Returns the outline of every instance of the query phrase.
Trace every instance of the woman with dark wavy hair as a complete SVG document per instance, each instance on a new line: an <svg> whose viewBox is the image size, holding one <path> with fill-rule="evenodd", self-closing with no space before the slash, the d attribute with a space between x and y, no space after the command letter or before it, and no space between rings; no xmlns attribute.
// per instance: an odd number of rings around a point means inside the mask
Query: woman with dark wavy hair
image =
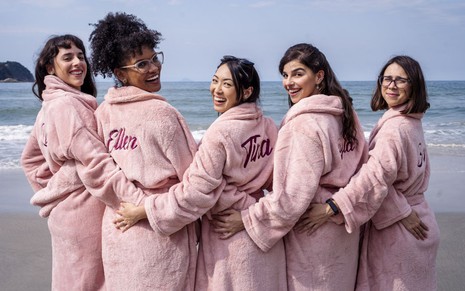
<svg viewBox="0 0 465 291"><path fill-rule="evenodd" d="M343 225L333 222L325 224L319 231L309 236L305 233L298 232L294 227L305 211L315 203L323 203L331 198L332 193L346 185L366 159L367 148L362 129L352 105L347 91L342 88L323 53L312 45L303 43L290 47L285 53L279 65L279 70L283 78L283 87L287 91L290 108L282 121L275 150L273 176L273 191L240 213L230 211L223 217L218 217L217 229L226 239L243 228L262 251L267 252L283 237L286 251L287 284L289 290L352 290L355 284L358 255L359 232L347 233Z"/></svg>
<svg viewBox="0 0 465 291"><path fill-rule="evenodd" d="M139 205L144 197L144 193L125 178L124 174L114 162L97 134L94 111L97 107L96 91L83 42L74 35L51 36L41 51L36 63L33 92L43 103L21 157L21 165L35 193L30 202L41 207L39 214L44 217L48 217L48 226L50 231L52 244L52 290L101 290L105 288L101 254L101 223L105 204L114 208L118 208L118 199L130 200Z"/></svg>
<svg viewBox="0 0 465 291"><path fill-rule="evenodd" d="M343 214L347 231L353 232L365 223L364 232L357 283L357 290L437 290L437 284L435 263L439 242L439 231L435 216L424 196L428 186L430 174L430 165L421 120L429 106L425 82L419 62L408 56L395 56L384 65L380 72L376 89L371 101L373 111L386 110L371 133L369 141L369 159L347 186L333 195L335 210ZM307 222L309 229L314 230L331 216L328 205L315 208L310 212Z"/></svg>

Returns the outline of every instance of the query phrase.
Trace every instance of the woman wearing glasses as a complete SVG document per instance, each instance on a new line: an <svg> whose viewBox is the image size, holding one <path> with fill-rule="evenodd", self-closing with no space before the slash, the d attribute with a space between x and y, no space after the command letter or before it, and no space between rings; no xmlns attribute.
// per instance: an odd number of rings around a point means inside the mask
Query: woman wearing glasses
<svg viewBox="0 0 465 291"><path fill-rule="evenodd" d="M103 102L95 112L99 134L103 139L108 151L130 180L143 189L148 197L168 191L169 187L179 182L197 150L197 146L182 115L161 96L154 93L161 89L160 79L164 54L155 50L161 39L161 34L154 30L148 29L142 21L134 16L123 13L110 13L96 24L90 36L91 58L95 72L105 77L115 76L117 84L108 90ZM164 236L160 232L152 230L148 222L143 221L124 233L114 228L115 209L107 207L104 214L102 230L102 248L105 277L107 290L193 290L195 277L195 267L197 254L195 225L191 223L181 228L170 236Z"/></svg>
<svg viewBox="0 0 465 291"><path fill-rule="evenodd" d="M263 194L263 189L269 186L273 165L273 157L277 135L277 127L272 119L264 116L258 105L260 92L260 80L253 63L248 60L225 55L213 76L210 86L214 110L221 114L205 133L192 164L186 172L181 183L171 188L168 194L152 196L146 199L145 207L135 208L127 203L120 213L125 217L118 221L130 226L139 218L147 217L153 228L167 235L171 235L188 223L202 217L201 236L195 290L286 290L286 270L283 241L281 240L266 253L262 252L244 231L224 241L214 230L212 223L212 217L219 212L230 209L242 210L255 203Z"/></svg>
<svg viewBox="0 0 465 291"><path fill-rule="evenodd" d="M439 241L439 229L433 212L429 207L424 196L428 186L430 171L430 165L421 120L428 107L426 85L421 68L418 62L407 56L395 56L381 70L377 87L371 102L372 110L387 110L372 131L369 141L369 159L347 186L333 195L333 208L343 214L347 231L352 232L368 221L365 227L357 283L357 290L437 290L437 285L435 264ZM302 226L311 232L333 215L329 205L317 205L302 221Z"/></svg>

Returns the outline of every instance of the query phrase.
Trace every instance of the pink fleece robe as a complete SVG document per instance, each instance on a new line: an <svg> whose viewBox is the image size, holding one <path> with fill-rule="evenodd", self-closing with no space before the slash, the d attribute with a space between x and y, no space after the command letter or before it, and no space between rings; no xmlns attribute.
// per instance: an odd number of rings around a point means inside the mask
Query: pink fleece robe
<svg viewBox="0 0 465 291"><path fill-rule="evenodd" d="M184 119L179 112L160 95L149 93L136 87L130 86L119 88L110 88L103 103L95 110L99 131L111 155L129 179L145 191L146 195L158 196L159 193L167 192L170 186L179 182L190 164L197 149L197 145ZM197 240L194 223L187 224L169 236L164 236L160 232L152 230L147 220L141 221L122 234L112 223L115 216L113 209L107 207L103 220L103 258L107 290L193 290L195 278L195 267L197 256L196 244ZM161 212L170 210L160 209Z"/></svg>
<svg viewBox="0 0 465 291"><path fill-rule="evenodd" d="M437 284L435 264L439 241L439 229L433 212L429 207L424 196L429 182L430 166L421 120L424 114L400 114L404 106L388 110L379 121L371 133L369 143L369 160L353 178L347 186L334 195L334 199L344 215L347 230L352 231L370 219L372 220L365 226L357 285L357 290L437 290ZM427 240L417 240L399 221L409 215L412 210L416 211L421 219L429 228Z"/></svg>
<svg viewBox="0 0 465 291"><path fill-rule="evenodd" d="M299 234L293 230L294 225L312 203L323 203L339 188L345 186L367 158L367 145L358 119L354 111L358 145L353 148L343 147L342 128L342 119L343 109L339 96L313 95L300 101L291 108L284 118L279 133L275 151L273 181L273 191L241 213L246 230L254 242L264 251L269 251L283 236L286 250L288 290L353 290L355 284L358 256L359 235L356 231L350 234L346 232L344 226L331 222L325 224L309 237L306 233Z"/></svg>
<svg viewBox="0 0 465 291"><path fill-rule="evenodd" d="M52 240L52 290L98 290L103 287L104 281L101 254L101 223L104 207L95 197L113 207L118 207L118 200L115 193L137 204L141 202L145 195L125 178L123 173L116 165L96 133L96 125L93 113L97 105L95 97L83 93L69 86L60 79L51 75L45 77L46 90L44 90L42 107L38 114L35 124L21 157L22 166L28 180L36 192L30 201L34 204L42 207L40 214L44 217L48 216L48 224ZM90 190L94 198L86 189Z"/></svg>
<svg viewBox="0 0 465 291"><path fill-rule="evenodd" d="M210 221L211 215L227 209L243 210L255 203L257 196L263 196L263 190L271 176L274 147L277 137L277 128L273 120L264 116L257 104L245 103L232 108L221 115L210 127L205 134L193 162L185 174L181 183L172 187L168 194L149 197L144 204L152 227L166 234L172 233L187 223L195 220L206 213L202 218L201 240L197 268L196 290L286 290L285 260L283 244L281 240L267 253L262 252L244 232L239 232L229 239L223 240L214 231Z"/></svg>

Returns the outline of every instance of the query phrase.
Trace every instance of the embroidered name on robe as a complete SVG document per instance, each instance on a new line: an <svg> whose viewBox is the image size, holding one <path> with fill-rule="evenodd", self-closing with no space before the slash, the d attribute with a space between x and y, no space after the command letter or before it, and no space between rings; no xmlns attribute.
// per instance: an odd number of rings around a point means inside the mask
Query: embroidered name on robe
<svg viewBox="0 0 465 291"><path fill-rule="evenodd" d="M271 145L270 139L259 139L261 135L254 135L249 138L243 143L241 145L246 151L246 158L243 166L245 169L250 162L254 162L261 158L271 155L273 149Z"/></svg>
<svg viewBox="0 0 465 291"><path fill-rule="evenodd" d="M136 148L137 148L138 144L137 143L137 137L134 137L126 134L125 128L120 128L122 129L116 129L112 130L109 134L109 138L107 144L108 151L111 152L114 150L132 150Z"/></svg>

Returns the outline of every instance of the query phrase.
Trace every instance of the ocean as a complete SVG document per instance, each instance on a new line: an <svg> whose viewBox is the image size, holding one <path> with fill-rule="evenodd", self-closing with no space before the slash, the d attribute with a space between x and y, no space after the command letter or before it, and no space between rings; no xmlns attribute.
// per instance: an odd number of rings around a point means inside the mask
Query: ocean
<svg viewBox="0 0 465 291"><path fill-rule="evenodd" d="M430 107L423 120L425 135L430 153L465 156L465 81L427 81ZM0 83L0 169L11 169L20 168L19 159L32 127L41 104L31 91L32 83ZM159 93L181 112L186 119L195 138L200 139L208 127L218 116L212 106L211 96L209 92L209 82L162 82L162 89ZM372 112L370 108L370 99L375 86L375 81L347 81L341 83L350 93L354 101L354 105L362 124L366 138L383 112ZM261 95L261 105L265 114L273 118L278 125L288 109L287 96L280 82L262 82ZM112 86L113 82L97 82L98 94L97 101L101 103L108 88Z"/></svg>

